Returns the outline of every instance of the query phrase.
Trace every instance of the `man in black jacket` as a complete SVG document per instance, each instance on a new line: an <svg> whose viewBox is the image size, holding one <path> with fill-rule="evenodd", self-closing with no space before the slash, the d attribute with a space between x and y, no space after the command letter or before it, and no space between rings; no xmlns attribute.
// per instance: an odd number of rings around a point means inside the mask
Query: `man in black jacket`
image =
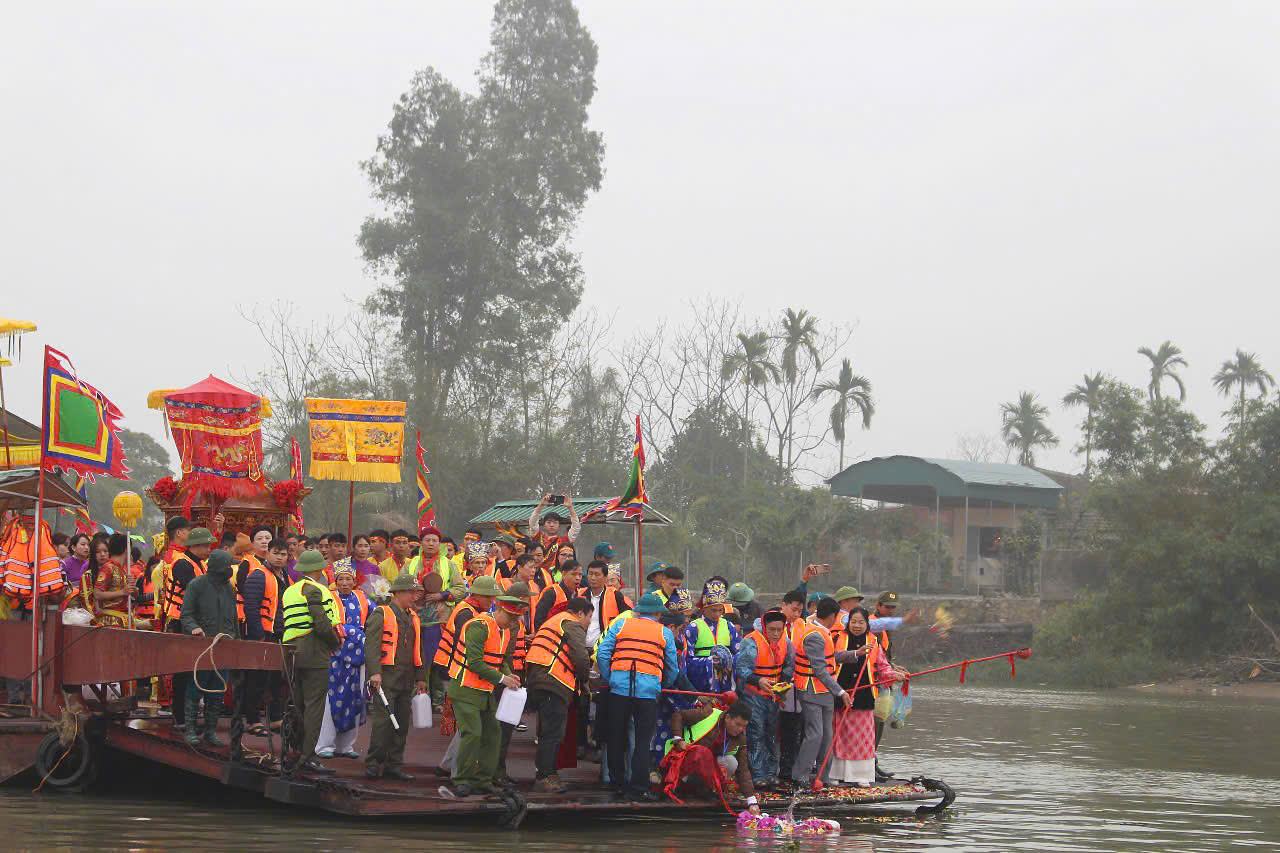
<svg viewBox="0 0 1280 853"><path fill-rule="evenodd" d="M227 551L216 551L209 557L207 573L193 579L184 592L181 616L182 630L185 634L208 637L211 641L221 633L233 638L238 637L235 592L231 584L233 558ZM217 747L226 745L216 734L217 723L223 708L223 693L226 689L228 670L201 670L187 686L185 698L186 730L183 737L191 747L199 744L201 736L197 731L198 706L202 693L205 701L203 739L206 744Z"/></svg>

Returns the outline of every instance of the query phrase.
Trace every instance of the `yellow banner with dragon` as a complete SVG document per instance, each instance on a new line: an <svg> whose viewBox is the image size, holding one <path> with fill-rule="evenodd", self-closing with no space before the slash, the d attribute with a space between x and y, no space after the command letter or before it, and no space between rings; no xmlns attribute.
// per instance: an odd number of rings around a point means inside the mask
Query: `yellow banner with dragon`
<svg viewBox="0 0 1280 853"><path fill-rule="evenodd" d="M342 480L364 482L400 482L406 412L406 403L402 401L384 401L308 398L305 403L309 418L310 460L309 476L319 480Z"/></svg>

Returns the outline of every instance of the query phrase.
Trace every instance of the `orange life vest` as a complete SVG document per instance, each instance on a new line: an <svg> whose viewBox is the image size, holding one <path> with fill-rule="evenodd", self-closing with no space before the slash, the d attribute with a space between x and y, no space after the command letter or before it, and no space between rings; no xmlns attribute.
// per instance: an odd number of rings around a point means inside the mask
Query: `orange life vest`
<svg viewBox="0 0 1280 853"><path fill-rule="evenodd" d="M134 608L134 616L139 619L151 620L155 614L154 591L151 573L146 570L145 563L135 562L131 568L131 574L134 579L142 577L142 598Z"/></svg>
<svg viewBox="0 0 1280 853"><path fill-rule="evenodd" d="M167 621L172 621L180 619L185 585L178 582L172 573L172 565L170 565L165 576L165 616ZM195 576L205 575L205 565L196 557L188 553L183 553L176 556L175 563L179 560L187 560L193 567Z"/></svg>
<svg viewBox="0 0 1280 853"><path fill-rule="evenodd" d="M795 689L803 690L810 686L817 693L828 693L828 688L818 679L804 648L804 642L808 635L815 632L821 632L824 642L825 667L833 679L837 673L835 662L835 648L831 633L821 625L814 623L805 623L803 633L799 636L795 654Z"/></svg>
<svg viewBox="0 0 1280 853"><path fill-rule="evenodd" d="M632 618L626 620L615 637L614 651L610 661L610 671L623 671L647 674L661 678L664 670L666 645L663 626L657 621L646 618Z"/></svg>
<svg viewBox="0 0 1280 853"><path fill-rule="evenodd" d="M41 598L59 596L65 585L60 563L47 522L40 521L38 537L40 556L38 568L33 571L37 541L33 519L25 516L11 521L0 537L0 575L3 579L3 590L10 598L28 608L33 600L36 577Z"/></svg>
<svg viewBox="0 0 1280 853"><path fill-rule="evenodd" d="M549 675L571 691L576 690L577 678L564 633L564 622L574 616L567 611L549 618L541 627L530 643L527 655L527 665L547 666Z"/></svg>
<svg viewBox="0 0 1280 853"><path fill-rule="evenodd" d="M619 614L632 608L631 602L618 590L606 587L601 596L600 604L596 609L595 618L602 634L607 631L608 627Z"/></svg>
<svg viewBox="0 0 1280 853"><path fill-rule="evenodd" d="M567 603L569 598L563 588L562 584L556 583L543 591L537 602L541 605L541 599L550 593L555 597L551 607L548 612L555 612L556 608Z"/></svg>
<svg viewBox="0 0 1280 853"><path fill-rule="evenodd" d="M529 606L527 610L518 617L515 641L512 660L513 671L517 674L523 674L525 670L525 660L534 632L532 626L532 621L535 603L540 595L541 590L537 582L531 581L526 583L531 588L531 593L526 600ZM508 591L511 586L519 582L514 577L509 579L498 577L496 582L504 591Z"/></svg>
<svg viewBox="0 0 1280 853"><path fill-rule="evenodd" d="M365 592L358 587L351 590L356 597L359 603L360 613L359 621L361 627L366 623L370 612L370 602ZM338 595L341 604L341 595Z"/></svg>
<svg viewBox="0 0 1280 853"><path fill-rule="evenodd" d="M386 666L395 665L395 654L397 649L399 628L398 621L392 608L388 605L383 605L378 608L382 613L381 665ZM416 611L408 610L414 630L413 655L413 662L415 667L423 667L421 644L421 623ZM363 603L367 609L367 598Z"/></svg>
<svg viewBox="0 0 1280 853"><path fill-rule="evenodd" d="M469 620L458 633L460 637L472 623L480 622L485 625L487 634L483 650L483 661L494 669L500 670L504 662L511 632L498 626L496 620L491 614L482 613ZM466 666L464 648L463 654L450 667L449 673L451 678L456 678L462 673L461 685L487 692L492 692L496 685L477 675Z"/></svg>
<svg viewBox="0 0 1280 853"><path fill-rule="evenodd" d="M747 639L753 639L757 650L755 667L752 673L758 677L768 678L777 681L781 676L786 657L785 639L780 638L777 645L770 644L763 632L757 630L748 635ZM752 690L765 695L773 695L767 694L752 685L748 685Z"/></svg>
<svg viewBox="0 0 1280 853"><path fill-rule="evenodd" d="M279 605L279 583L275 575L262 564L255 555L249 553L244 561L250 563L245 582L255 572L261 572L264 576L264 589L259 609L259 617L262 630L267 633L273 632L275 620ZM245 620L243 591L237 587L236 592L238 621L243 624Z"/></svg>
<svg viewBox="0 0 1280 853"><path fill-rule="evenodd" d="M462 637L462 628L477 612L476 605L470 597L456 604L443 624L441 639L432 662L451 671L455 662L459 662L466 655Z"/></svg>

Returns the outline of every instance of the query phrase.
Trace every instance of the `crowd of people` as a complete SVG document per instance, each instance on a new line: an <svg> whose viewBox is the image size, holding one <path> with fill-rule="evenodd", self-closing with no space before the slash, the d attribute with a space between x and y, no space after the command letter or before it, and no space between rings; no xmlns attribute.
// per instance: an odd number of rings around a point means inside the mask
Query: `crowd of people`
<svg viewBox="0 0 1280 853"><path fill-rule="evenodd" d="M121 534L59 538L68 608L86 610L96 624L284 643L293 649L290 683L279 673L247 671L239 684L248 736L265 736L280 726L290 694L301 718L300 767L311 774L330 774L330 759L363 760L366 776L412 781L403 761L415 695L428 697L436 718L456 729L436 772L441 796L465 799L511 786L505 758L514 733L536 723L535 792L567 792L557 769L582 762L599 764L600 781L622 799L658 800L661 791L731 780L753 810L758 790L788 791L813 784L869 786L890 777L875 762L884 724L876 718L878 694L902 674L893 664L893 632L912 616L898 616L898 595L884 591L869 610L858 590L846 585L829 594L808 589L823 568L811 565L776 607L763 608L748 585L714 575L693 592L680 568L661 561L648 566L645 590L628 596L614 549L607 541L582 551L576 515L562 520L543 497L524 532L467 530L459 543L434 527L355 534L285 535L265 526L235 534L195 526L179 515L167 521L165 545L146 563ZM173 726L192 745L223 746L217 727L230 672L205 670L174 675L170 686L156 679L153 698L169 706ZM506 691L525 690L522 720L499 722L496 711ZM356 749L357 732L369 725L369 745L363 757Z"/></svg>

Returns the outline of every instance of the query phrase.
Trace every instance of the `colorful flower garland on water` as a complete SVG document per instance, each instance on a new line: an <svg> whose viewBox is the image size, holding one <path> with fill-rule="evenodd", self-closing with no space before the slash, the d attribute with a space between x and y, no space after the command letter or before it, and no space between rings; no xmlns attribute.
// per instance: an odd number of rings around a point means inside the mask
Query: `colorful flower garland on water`
<svg viewBox="0 0 1280 853"><path fill-rule="evenodd" d="M737 827L741 832L770 833L782 836L809 836L839 833L841 828L839 822L815 817L793 822L785 817L774 817L766 813L754 815L744 810L737 818Z"/></svg>

